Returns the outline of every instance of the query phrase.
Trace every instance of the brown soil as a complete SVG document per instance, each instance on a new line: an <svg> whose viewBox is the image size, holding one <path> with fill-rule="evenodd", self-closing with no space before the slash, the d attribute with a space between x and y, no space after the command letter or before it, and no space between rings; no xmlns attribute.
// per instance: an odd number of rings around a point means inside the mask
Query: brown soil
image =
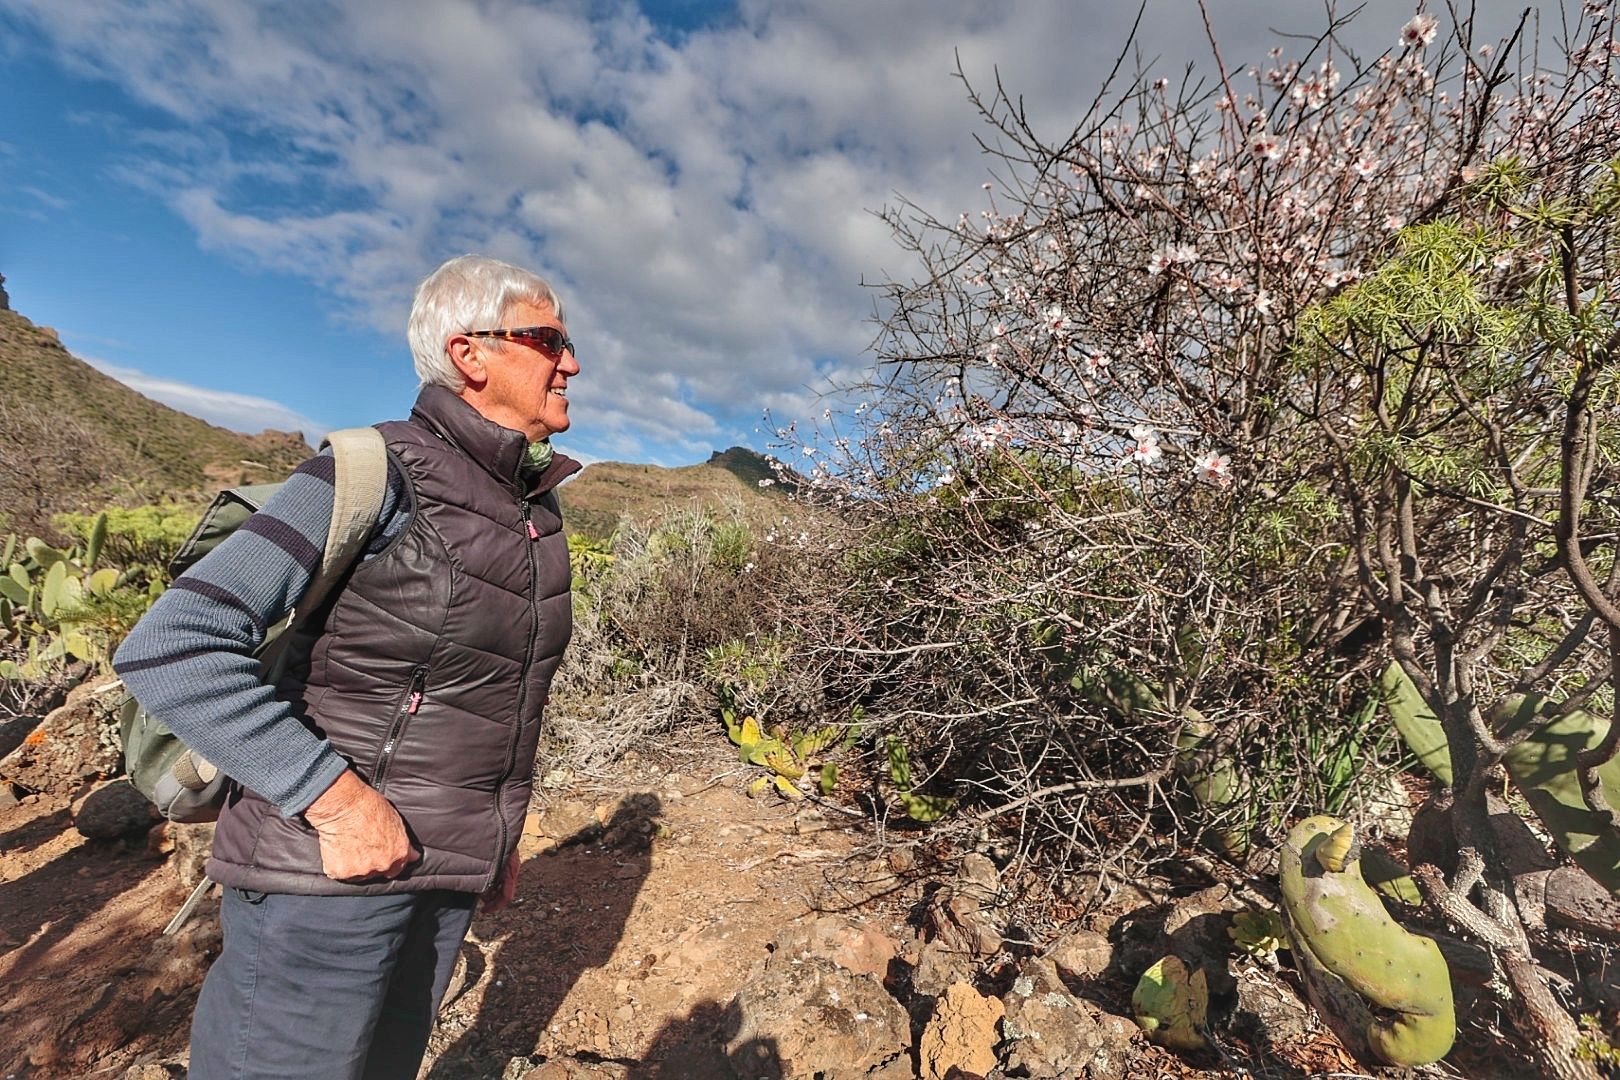
<svg viewBox="0 0 1620 1080"><path fill-rule="evenodd" d="M713 746L655 764L629 754L615 777L577 784L539 796L520 843L523 865L518 902L504 912L476 917L421 1072L425 1080L612 1078L616 1080L711 1080L732 1075L723 1058L728 1003L778 937L828 911L887 935L904 949L915 940L909 920L931 882L913 869L893 845L881 854L866 828L830 808L745 796L743 789L754 770L740 770L729 748ZM66 799L35 796L0 810L0 1080L120 1077L133 1065L152 1064L140 1080L169 1075L156 1065L184 1062L190 1013L207 963L217 950L217 903L205 904L178 936L160 934L187 894L174 867L182 858L149 852L146 840L88 841L72 827ZM1208 1053L1182 1058L1139 1042L1127 1067L1129 1077L1289 1077L1360 1074L1342 1048L1320 1026L1259 1056L1240 1044L1224 1062ZM1500 1039L1481 1039L1478 1030L1463 1034L1449 1064L1467 1076L1526 1075L1508 1064ZM1113 974L1087 991L1105 1009L1128 1013L1130 982ZM1087 917L1100 928L1128 914L1123 910ZM533 1071L508 1066L525 1057Z"/></svg>
<svg viewBox="0 0 1620 1080"><path fill-rule="evenodd" d="M506 911L476 918L422 1073L434 1080L499 1077L513 1056L555 1064L541 1076L698 1077L727 1075L718 1047L724 1006L773 938L826 901L828 876L846 882L865 873L850 862L861 841L857 833L821 827L817 813L776 799L748 799L733 756L720 754L671 767L632 765L611 783L578 785L538 801L520 848L524 860L518 902ZM147 853L145 841L88 841L72 828L65 800L34 796L0 812L0 1078L119 1077L132 1063L174 1060L184 1054L189 1018L203 964L153 963L160 933L187 893L162 857ZM186 931L198 942L210 941L206 908ZM162 985L161 972L174 973L179 985Z"/></svg>

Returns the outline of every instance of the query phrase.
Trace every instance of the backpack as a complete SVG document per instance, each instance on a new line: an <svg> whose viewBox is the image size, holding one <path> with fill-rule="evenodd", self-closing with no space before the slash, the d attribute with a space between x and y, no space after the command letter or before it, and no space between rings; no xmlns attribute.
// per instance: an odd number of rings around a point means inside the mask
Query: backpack
<svg viewBox="0 0 1620 1080"><path fill-rule="evenodd" d="M375 428L366 427L330 432L321 446L331 445L334 456L334 507L321 566L293 610L268 630L257 652L261 680L272 685L284 671L292 630L318 609L363 550L379 518L387 480L387 456L382 436ZM188 747L164 723L128 694L119 708L125 768L133 785L170 821L196 823L217 820L232 780ZM234 532L282 485L273 484L238 487L220 492L170 563L170 574L177 577Z"/></svg>

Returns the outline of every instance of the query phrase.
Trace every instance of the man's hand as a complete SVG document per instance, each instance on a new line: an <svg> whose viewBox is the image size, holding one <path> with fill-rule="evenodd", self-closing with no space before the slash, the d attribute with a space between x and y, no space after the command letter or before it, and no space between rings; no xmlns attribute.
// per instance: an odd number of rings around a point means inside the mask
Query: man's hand
<svg viewBox="0 0 1620 1080"><path fill-rule="evenodd" d="M351 770L347 770L305 810L304 817L318 833L324 873L332 879L342 881L395 877L421 855L411 844L402 820L393 805Z"/></svg>
<svg viewBox="0 0 1620 1080"><path fill-rule="evenodd" d="M514 849L494 884L482 896L481 911L487 914L500 911L509 905L516 895L520 864L518 852Z"/></svg>

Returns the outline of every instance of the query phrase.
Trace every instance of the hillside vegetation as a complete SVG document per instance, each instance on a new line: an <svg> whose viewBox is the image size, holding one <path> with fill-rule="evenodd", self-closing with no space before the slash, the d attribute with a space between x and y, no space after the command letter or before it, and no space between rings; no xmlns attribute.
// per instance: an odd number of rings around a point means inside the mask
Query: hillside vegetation
<svg viewBox="0 0 1620 1080"><path fill-rule="evenodd" d="M89 509L110 501L187 495L241 482L263 482L286 473L312 451L299 434L269 431L253 436L229 431L151 400L71 355L50 328L39 327L17 312L0 310L0 378L7 390L0 400L0 513L6 528L35 529L45 526L52 511Z"/></svg>
<svg viewBox="0 0 1620 1080"><path fill-rule="evenodd" d="M642 523L681 510L716 509L736 510L746 519L760 521L789 512L793 505L783 496L784 485L774 483L775 474L764 456L740 446L714 453L706 463L674 468L604 461L590 465L559 491L567 530L600 540L612 535L624 517ZM761 479L773 479L773 484L761 488Z"/></svg>

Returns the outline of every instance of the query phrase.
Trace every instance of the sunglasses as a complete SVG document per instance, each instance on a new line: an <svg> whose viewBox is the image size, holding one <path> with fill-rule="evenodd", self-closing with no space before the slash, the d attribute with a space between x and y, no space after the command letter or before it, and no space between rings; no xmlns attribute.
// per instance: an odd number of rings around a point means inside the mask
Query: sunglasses
<svg viewBox="0 0 1620 1080"><path fill-rule="evenodd" d="M519 342L536 348L552 360L559 360L565 350L577 357L573 342L558 329L549 325L523 328L485 330L466 332L465 336L494 338Z"/></svg>

